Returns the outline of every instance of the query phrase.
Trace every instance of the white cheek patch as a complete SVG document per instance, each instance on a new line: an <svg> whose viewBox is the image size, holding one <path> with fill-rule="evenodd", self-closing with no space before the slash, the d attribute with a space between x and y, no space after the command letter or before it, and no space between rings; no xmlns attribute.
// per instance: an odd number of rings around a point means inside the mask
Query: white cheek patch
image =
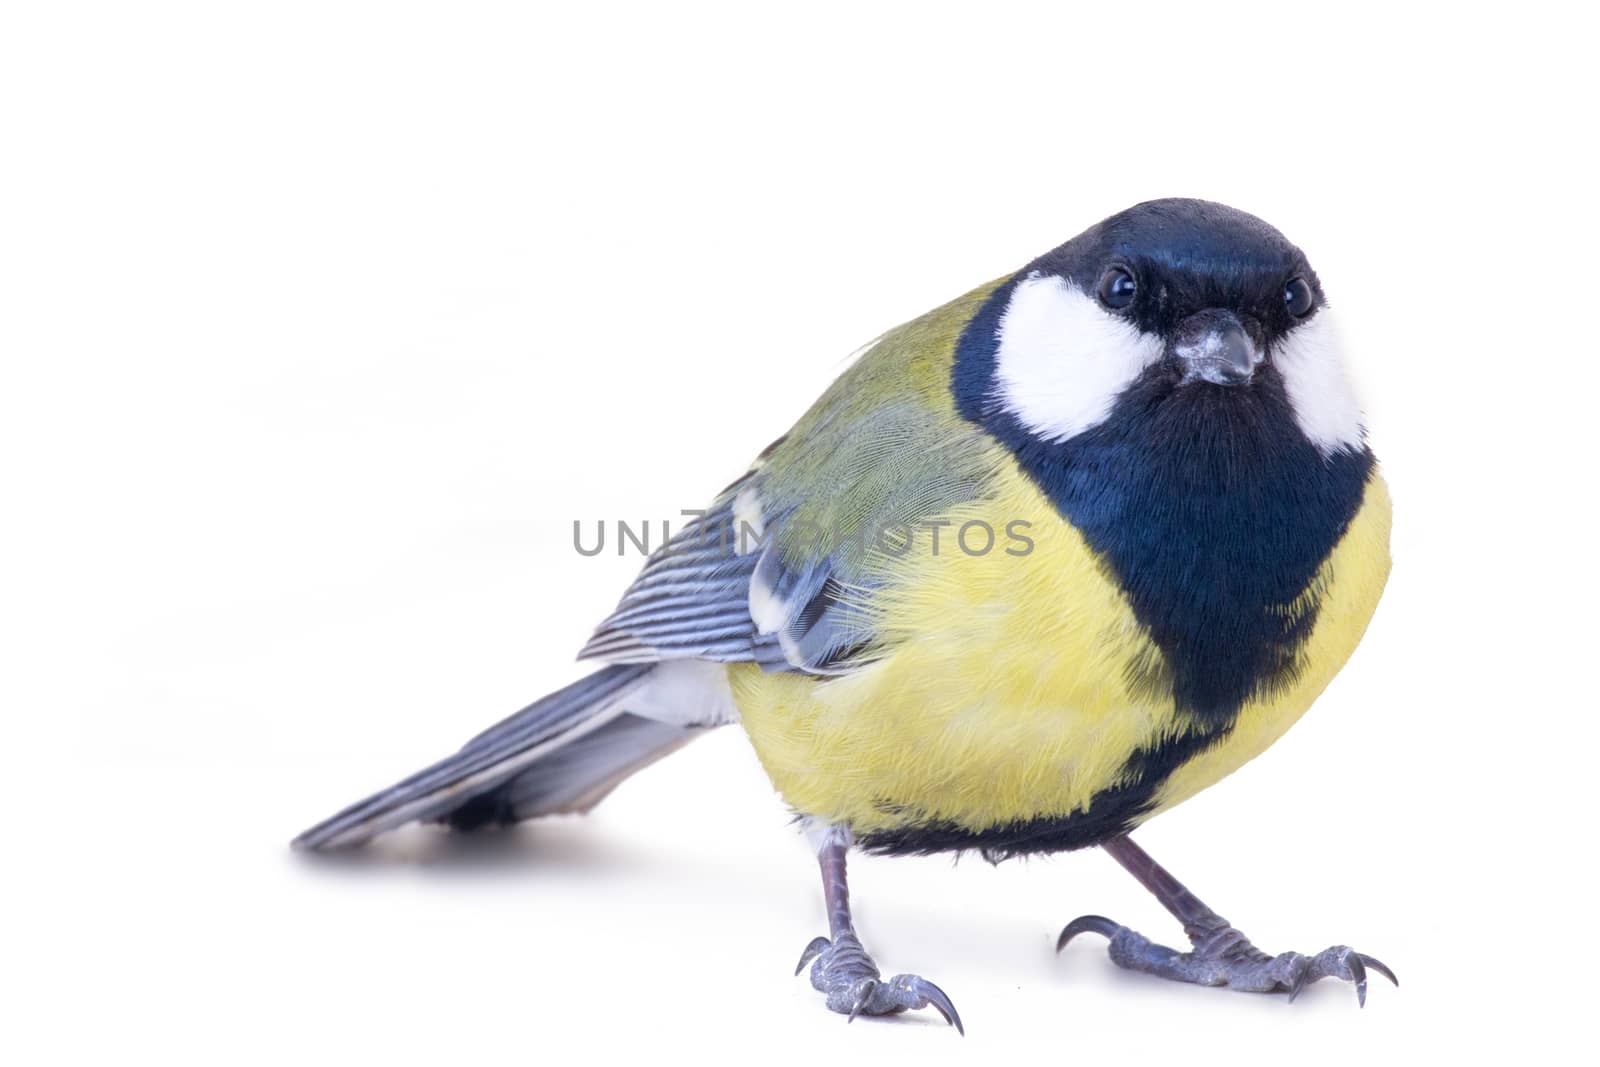
<svg viewBox="0 0 1600 1067"><path fill-rule="evenodd" d="M1035 274L1018 283L999 325L994 390L999 400L1028 430L1046 441L1059 442L1075 436L1105 420L1118 396L1163 353L1162 340L1142 334L1131 324L1107 312L1093 299L1060 277Z"/></svg>
<svg viewBox="0 0 1600 1067"><path fill-rule="evenodd" d="M1360 449L1362 443L1363 421L1359 403L1344 368L1335 326L1326 310L1321 310L1309 321L1295 328L1274 348L1273 361L1282 378L1300 430L1325 456L1339 451Z"/></svg>

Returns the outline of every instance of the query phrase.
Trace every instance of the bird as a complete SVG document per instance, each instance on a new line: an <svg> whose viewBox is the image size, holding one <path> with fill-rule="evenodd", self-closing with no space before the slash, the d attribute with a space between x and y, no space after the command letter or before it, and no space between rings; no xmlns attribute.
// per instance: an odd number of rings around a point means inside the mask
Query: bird
<svg viewBox="0 0 1600 1067"><path fill-rule="evenodd" d="M854 928L846 869L849 851L894 855L976 852L987 860L1099 847L1124 868L1181 924L1190 947L1170 948L1102 915L1081 915L1060 932L1057 949L1086 932L1104 937L1116 966L1166 979L1290 997L1324 977L1352 982L1363 1006L1370 972L1399 983L1382 961L1341 944L1313 954L1263 952L1132 841L1131 831L1256 758L1302 716L1352 654L1376 609L1390 570L1391 505L1320 280L1303 252L1260 218L1216 202L1175 198L1146 201L1108 217L1038 258L882 335L858 354L799 421L653 554L578 655L598 668L474 737L455 753L304 831L293 846L314 851L347 848L414 820L466 832L592 808L627 777L712 729L737 723L818 858L829 930L806 946L798 963L831 1010L855 1019L932 1008L965 1033L951 997L919 974L884 975Z"/></svg>

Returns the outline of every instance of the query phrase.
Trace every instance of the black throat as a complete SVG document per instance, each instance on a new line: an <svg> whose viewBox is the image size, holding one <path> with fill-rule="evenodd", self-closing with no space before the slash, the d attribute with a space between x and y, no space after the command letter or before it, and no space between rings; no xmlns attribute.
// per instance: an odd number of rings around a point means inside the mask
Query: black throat
<svg viewBox="0 0 1600 1067"><path fill-rule="evenodd" d="M1367 448L1325 456L1298 431L1279 376L1268 366L1247 390L1201 383L1174 387L1161 369L1151 371L1122 397L1105 423L1060 445L1011 440L1018 462L1103 559L1164 656L1170 677L1145 680L1154 686L1168 681L1177 706L1209 721L1232 718L1243 703L1297 677L1298 654L1320 607L1314 580L1361 505L1374 460Z"/></svg>

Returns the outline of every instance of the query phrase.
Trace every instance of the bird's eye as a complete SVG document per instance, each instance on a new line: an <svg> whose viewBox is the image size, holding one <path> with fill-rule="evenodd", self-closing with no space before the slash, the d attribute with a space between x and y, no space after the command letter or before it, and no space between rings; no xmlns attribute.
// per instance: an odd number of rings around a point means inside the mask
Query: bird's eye
<svg viewBox="0 0 1600 1067"><path fill-rule="evenodd" d="M1284 293L1284 297L1287 309L1293 318L1303 318L1312 310L1314 303L1314 294L1310 285L1304 277L1296 277L1287 284Z"/></svg>
<svg viewBox="0 0 1600 1067"><path fill-rule="evenodd" d="M1103 274L1098 287L1098 296L1103 305L1113 310L1127 308L1133 301L1137 288L1136 280L1128 270L1120 267L1112 267Z"/></svg>

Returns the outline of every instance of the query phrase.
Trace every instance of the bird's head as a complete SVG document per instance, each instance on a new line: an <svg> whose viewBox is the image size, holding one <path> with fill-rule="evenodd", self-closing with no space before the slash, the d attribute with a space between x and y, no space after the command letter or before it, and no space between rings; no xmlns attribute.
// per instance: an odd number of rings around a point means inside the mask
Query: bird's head
<svg viewBox="0 0 1600 1067"><path fill-rule="evenodd" d="M1052 444L1068 441L1102 426L1129 403L1148 413L1167 405L1181 409L1190 425L1209 411L1284 416L1324 455L1362 447L1361 414L1341 364L1319 280L1303 253L1274 228L1244 212L1204 200L1168 199L1142 203L1110 217L1030 264L999 287L969 325L958 347L954 386L961 413L993 428L1003 437Z"/></svg>

